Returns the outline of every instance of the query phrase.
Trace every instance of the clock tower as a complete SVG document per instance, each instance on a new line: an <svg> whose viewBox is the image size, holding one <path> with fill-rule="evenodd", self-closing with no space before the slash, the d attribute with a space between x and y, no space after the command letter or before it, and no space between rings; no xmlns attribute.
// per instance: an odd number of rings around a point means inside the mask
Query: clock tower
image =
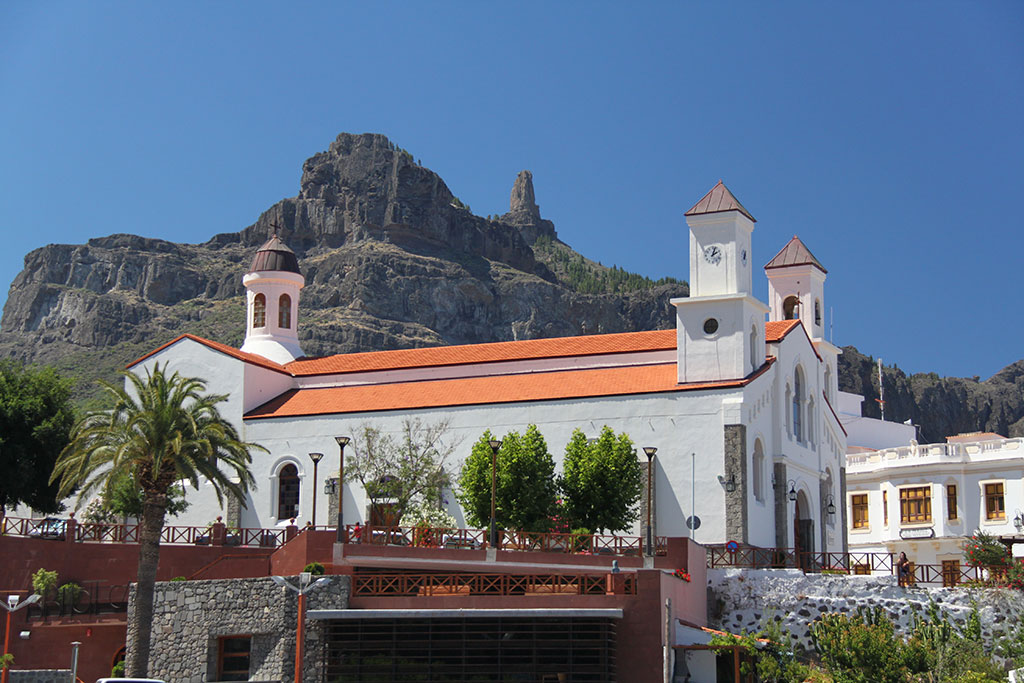
<svg viewBox="0 0 1024 683"><path fill-rule="evenodd" d="M764 317L769 308L752 295L751 238L756 220L720 180L712 189L685 214L689 228L690 297L671 300L677 311L678 376L681 383L741 379L757 369L765 362Z"/></svg>

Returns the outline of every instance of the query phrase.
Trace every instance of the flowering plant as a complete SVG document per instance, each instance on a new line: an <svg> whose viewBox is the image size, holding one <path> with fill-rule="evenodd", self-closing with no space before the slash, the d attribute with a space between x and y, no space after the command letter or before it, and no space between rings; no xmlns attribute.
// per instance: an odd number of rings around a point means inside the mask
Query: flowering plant
<svg viewBox="0 0 1024 683"><path fill-rule="evenodd" d="M1011 557L1009 549L991 535L980 530L967 540L964 552L966 563L972 567L1004 567L1010 564Z"/></svg>
<svg viewBox="0 0 1024 683"><path fill-rule="evenodd" d="M673 576L686 582L691 582L692 578L690 574L683 569L678 569L673 572Z"/></svg>

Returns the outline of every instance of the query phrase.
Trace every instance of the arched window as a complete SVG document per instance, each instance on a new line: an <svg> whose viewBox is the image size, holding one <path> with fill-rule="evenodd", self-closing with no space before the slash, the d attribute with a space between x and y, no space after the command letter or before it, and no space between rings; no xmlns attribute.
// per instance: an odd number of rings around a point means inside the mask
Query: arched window
<svg viewBox="0 0 1024 683"><path fill-rule="evenodd" d="M826 365L824 380L825 380L825 393L827 397L830 401L834 400L832 393L832 373L830 365Z"/></svg>
<svg viewBox="0 0 1024 683"><path fill-rule="evenodd" d="M807 404L807 409L806 432L808 444L813 446L814 440L815 407L814 399L809 397Z"/></svg>
<svg viewBox="0 0 1024 683"><path fill-rule="evenodd" d="M802 370L798 367L794 374L794 387L792 399L793 434L797 441L803 441L803 430L801 410L803 403L804 388L803 383Z"/></svg>
<svg viewBox="0 0 1024 683"><path fill-rule="evenodd" d="M757 349L757 330L756 325L751 328L749 341L750 345L750 354L752 366L752 370L756 370L764 360L764 353L758 354Z"/></svg>
<svg viewBox="0 0 1024 683"><path fill-rule="evenodd" d="M752 460L753 480L753 491L756 500L761 501L764 499L764 491L763 487L764 477L764 459L763 446L760 438L755 440Z"/></svg>
<svg viewBox="0 0 1024 683"><path fill-rule="evenodd" d="M279 299L278 310L278 327L281 329L290 329L291 307L291 303L290 296L286 294L282 294Z"/></svg>
<svg viewBox="0 0 1024 683"><path fill-rule="evenodd" d="M787 382L785 393L785 400L784 402L786 414L785 419L785 423L788 435L792 436L793 432L792 413L792 389Z"/></svg>
<svg viewBox="0 0 1024 683"><path fill-rule="evenodd" d="M297 469L294 464L286 464L280 471L278 477L278 520L284 520L297 517L298 511L300 487L300 482Z"/></svg>
<svg viewBox="0 0 1024 683"><path fill-rule="evenodd" d="M791 295L784 300L783 305L783 309L784 319L789 320L796 319L797 315L797 309L799 305L799 300L797 296Z"/></svg>
<svg viewBox="0 0 1024 683"><path fill-rule="evenodd" d="M820 300L816 299L814 303L814 325L821 326L822 322L821 305Z"/></svg>
<svg viewBox="0 0 1024 683"><path fill-rule="evenodd" d="M253 327L257 328L266 326L266 299L264 294L260 293L254 297L253 310Z"/></svg>

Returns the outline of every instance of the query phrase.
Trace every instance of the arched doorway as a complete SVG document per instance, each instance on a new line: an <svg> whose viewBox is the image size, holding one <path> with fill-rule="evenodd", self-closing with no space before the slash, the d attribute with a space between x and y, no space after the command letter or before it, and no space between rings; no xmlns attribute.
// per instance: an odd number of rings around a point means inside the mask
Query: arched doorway
<svg viewBox="0 0 1024 683"><path fill-rule="evenodd" d="M814 547L814 524L811 515L811 505L804 491L800 491L797 496L794 513L794 548L796 552L798 567L806 570L812 567Z"/></svg>

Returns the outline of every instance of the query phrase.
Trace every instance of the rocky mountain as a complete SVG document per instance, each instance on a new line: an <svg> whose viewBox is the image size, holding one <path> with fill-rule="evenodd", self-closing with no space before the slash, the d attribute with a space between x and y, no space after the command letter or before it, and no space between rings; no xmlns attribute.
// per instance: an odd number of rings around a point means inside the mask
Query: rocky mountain
<svg viewBox="0 0 1024 683"><path fill-rule="evenodd" d="M280 200L243 231L218 234L203 244L186 245L128 235L95 238L82 245L49 245L27 254L24 269L13 282L0 324L0 356L51 364L84 380L113 376L125 363L186 331L238 346L244 336L244 303L241 279L255 251L275 231L295 250L307 282L300 303L300 339L308 355L662 328L675 324L670 298L687 295L687 284L667 278L658 282L590 261L559 241L553 224L541 217L529 170L515 178L508 214L488 219L473 214L434 172L416 163L411 154L379 135L340 134L328 149L304 162L298 196ZM94 384L84 381L79 383L87 392Z"/></svg>
<svg viewBox="0 0 1024 683"><path fill-rule="evenodd" d="M919 441L923 443L942 442L946 436L975 431L989 431L1008 436L1024 436L1024 359L1008 366L983 382L978 378L943 378L934 373L922 373L907 375L897 367L883 367L883 380L886 420L901 422L909 419L919 426ZM877 364L873 358L863 355L853 346L844 347L840 358L838 379L841 390L864 395L863 412L866 416L878 418L880 413Z"/></svg>
<svg viewBox="0 0 1024 683"><path fill-rule="evenodd" d="M383 136L342 134L323 152L304 162L298 196L280 200L243 231L219 234L202 244L190 245L126 235L96 238L83 245L48 245L25 256L25 268L13 281L0 325L0 356L50 364L79 378L80 399L95 393L94 377L112 378L127 362L186 331L239 347L244 337L244 303L241 279L255 251L275 231L297 252L306 281L300 304L300 339L308 355L665 328L675 324L670 299L688 294L687 284L668 278L657 281L590 261L559 240L553 222L542 218L530 171L522 171L514 181L508 213L490 218L475 215L452 193L441 178ZM1022 360L985 381L905 374L893 367L885 371L887 418L921 424L922 441L936 441L959 431L989 430L1008 435L1024 435L1024 364ZM877 378L873 361L848 346L840 358L840 388L867 395L866 412L877 417Z"/></svg>

